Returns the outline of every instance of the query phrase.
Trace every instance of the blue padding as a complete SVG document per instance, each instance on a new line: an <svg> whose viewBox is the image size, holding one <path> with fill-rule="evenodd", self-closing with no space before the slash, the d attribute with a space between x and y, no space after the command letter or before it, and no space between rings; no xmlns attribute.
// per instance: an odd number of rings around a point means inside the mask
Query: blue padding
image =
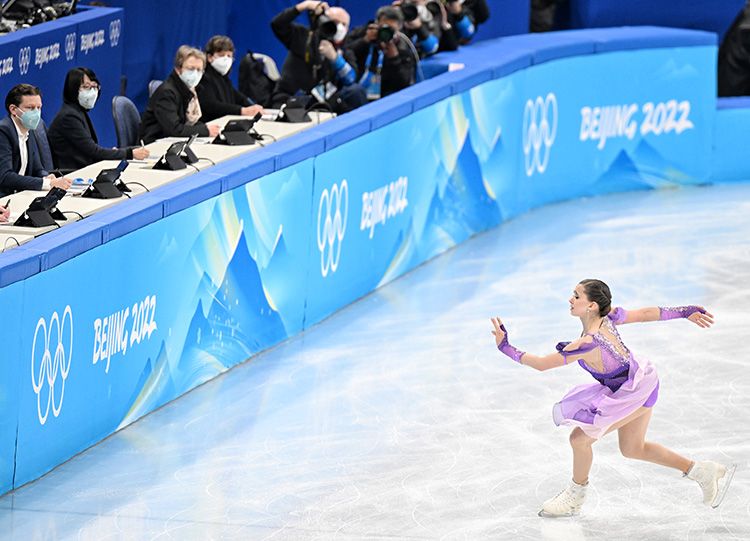
<svg viewBox="0 0 750 541"><path fill-rule="evenodd" d="M458 94L470 89L492 79L494 74L491 68L480 66L475 67L467 67L464 69L448 73L442 77L443 81L451 86L452 94Z"/></svg>
<svg viewBox="0 0 750 541"><path fill-rule="evenodd" d="M103 210L89 219L101 225L103 229L102 242L105 243L120 237L163 218L164 197L162 193L166 190L158 190L135 196L133 199Z"/></svg>
<svg viewBox="0 0 750 541"><path fill-rule="evenodd" d="M4 287L16 282L23 280L40 272L41 266L41 259L42 253L35 249L26 247L26 244L22 246L10 249L0 255L0 288Z"/></svg>
<svg viewBox="0 0 750 541"><path fill-rule="evenodd" d="M28 247L42 252L40 271L45 271L79 255L102 244L103 229L101 224L84 219L45 234L29 242Z"/></svg>
<svg viewBox="0 0 750 541"><path fill-rule="evenodd" d="M413 110L416 111L429 106L451 95L451 89L449 85L444 84L442 77L447 74L442 75L422 82L400 91L398 95L401 99L405 101L409 100L413 101Z"/></svg>
<svg viewBox="0 0 750 541"><path fill-rule="evenodd" d="M164 200L164 217L168 216L219 195L222 190L222 178L213 172L213 168L208 171L204 171L187 177L169 185L160 190L159 194Z"/></svg>
<svg viewBox="0 0 750 541"><path fill-rule="evenodd" d="M574 33L587 33L595 42L595 49L597 53L606 52L654 48L662 48L696 46L713 46L717 44L717 37L714 33L700 31L648 26L624 27L605 29L595 29L570 31Z"/></svg>
<svg viewBox="0 0 750 541"><path fill-rule="evenodd" d="M323 135L325 142L325 150L328 151L369 132L371 128L371 114L365 110L359 109L324 123L317 127L316 130Z"/></svg>
<svg viewBox="0 0 750 541"><path fill-rule="evenodd" d="M99 19L104 15L124 14L123 8L100 7L86 6L78 6L76 14L57 20L59 21L63 21L68 19L73 20L78 23Z"/></svg>
<svg viewBox="0 0 750 541"><path fill-rule="evenodd" d="M401 92L387 96L364 106L361 110L371 116L371 129L373 130L405 117L412 113L413 109L413 105L411 101L405 100L401 97Z"/></svg>
<svg viewBox="0 0 750 541"><path fill-rule="evenodd" d="M750 96L739 96L737 97L732 97L718 98L717 103L717 109L729 109L746 108L750 108Z"/></svg>
<svg viewBox="0 0 750 541"><path fill-rule="evenodd" d="M499 52L493 56L496 60L492 63L493 79L501 78L531 66L533 61L532 55L526 50L511 50Z"/></svg>
<svg viewBox="0 0 750 541"><path fill-rule="evenodd" d="M496 41L497 45L517 50L526 50L532 55L532 64L538 64L561 58L589 54L593 54L595 50L595 40L585 32L566 32L549 32L541 34L527 34L502 38ZM489 42L477 44L477 52L485 48L481 47Z"/></svg>
<svg viewBox="0 0 750 541"><path fill-rule="evenodd" d="M219 164L209 171L213 174L222 177L221 184L221 192L224 193L275 171L276 156L267 148L260 148L245 155L240 156Z"/></svg>
<svg viewBox="0 0 750 541"><path fill-rule="evenodd" d="M312 128L307 130L285 138L266 147L275 157L275 166L274 170L279 170L323 153L325 149L325 138L316 128Z"/></svg>

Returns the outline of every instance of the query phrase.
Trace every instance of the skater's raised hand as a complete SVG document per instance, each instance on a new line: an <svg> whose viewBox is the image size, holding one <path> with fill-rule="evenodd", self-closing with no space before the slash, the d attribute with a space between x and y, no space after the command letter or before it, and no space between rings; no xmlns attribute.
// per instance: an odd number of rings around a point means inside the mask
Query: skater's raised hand
<svg viewBox="0 0 750 541"><path fill-rule="evenodd" d="M687 319L694 323L700 327L705 328L709 328L714 322L713 315L705 310L706 309L702 307L698 307L702 310L692 313Z"/></svg>
<svg viewBox="0 0 750 541"><path fill-rule="evenodd" d="M495 339L497 346L500 346L503 342L506 336L506 333L502 327L502 322L499 317L491 318L494 329L492 333L495 337Z"/></svg>

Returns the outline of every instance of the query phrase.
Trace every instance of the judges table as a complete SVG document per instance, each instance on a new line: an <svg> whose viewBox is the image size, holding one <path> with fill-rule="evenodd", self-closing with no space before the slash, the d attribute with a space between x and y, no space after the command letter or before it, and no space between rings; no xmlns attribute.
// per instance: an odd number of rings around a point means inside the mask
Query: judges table
<svg viewBox="0 0 750 541"><path fill-rule="evenodd" d="M67 220L57 220L57 226L39 227L21 227L12 225L27 208L34 198L44 195L46 191L24 191L13 194L0 202L4 205L9 202L11 213L9 223L0 223L0 250L5 251L50 231L91 215L99 211L188 176L222 162L253 151L310 128L333 118L334 114L319 112L310 112L311 122L289 123L261 120L254 125L261 139L252 145L234 146L212 144L213 137L197 138L191 148L199 160L194 164L188 164L186 168L174 171L154 169L154 165L172 144L186 138L163 138L145 147L151 152L147 160L131 160L128 167L122 172L121 177L131 192L121 198L105 199L85 198L80 196L90 181L94 181L101 170L115 168L120 162L115 160L102 161L69 174L67 178L80 179L60 201L57 207L65 216ZM210 122L223 128L229 121L248 117L229 115Z"/></svg>

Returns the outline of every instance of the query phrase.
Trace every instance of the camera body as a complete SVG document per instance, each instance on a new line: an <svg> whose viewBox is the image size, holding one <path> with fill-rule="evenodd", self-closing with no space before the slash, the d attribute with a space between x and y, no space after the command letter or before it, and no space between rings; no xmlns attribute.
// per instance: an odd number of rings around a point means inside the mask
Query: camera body
<svg viewBox="0 0 750 541"><path fill-rule="evenodd" d="M387 24L381 24L377 30L377 39L376 37L378 43L387 43L393 40L395 33L394 28Z"/></svg>
<svg viewBox="0 0 750 541"><path fill-rule="evenodd" d="M310 21L310 27L316 35L319 40L324 40L333 41L337 30L337 23L324 13L317 13L312 10L308 12Z"/></svg>

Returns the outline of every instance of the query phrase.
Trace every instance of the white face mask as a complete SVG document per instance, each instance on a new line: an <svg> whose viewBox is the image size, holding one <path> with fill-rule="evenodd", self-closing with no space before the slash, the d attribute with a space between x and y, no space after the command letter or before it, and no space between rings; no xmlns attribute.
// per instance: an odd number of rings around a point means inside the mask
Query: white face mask
<svg viewBox="0 0 750 541"><path fill-rule="evenodd" d="M184 69L179 75L180 79L191 89L198 85L203 75L203 70L194 69L192 70Z"/></svg>
<svg viewBox="0 0 750 541"><path fill-rule="evenodd" d="M348 29L346 25L342 23L337 23L336 27L337 29L335 33L333 38L334 42L339 43L345 40Z"/></svg>
<svg viewBox="0 0 750 541"><path fill-rule="evenodd" d="M89 110L93 108L98 97L98 90L94 88L89 89L79 90L78 99L79 105L85 109Z"/></svg>
<svg viewBox="0 0 750 541"><path fill-rule="evenodd" d="M219 56L221 57L216 57L212 60L211 65L214 69L222 75L226 75L230 70L233 63L233 57L229 56Z"/></svg>

